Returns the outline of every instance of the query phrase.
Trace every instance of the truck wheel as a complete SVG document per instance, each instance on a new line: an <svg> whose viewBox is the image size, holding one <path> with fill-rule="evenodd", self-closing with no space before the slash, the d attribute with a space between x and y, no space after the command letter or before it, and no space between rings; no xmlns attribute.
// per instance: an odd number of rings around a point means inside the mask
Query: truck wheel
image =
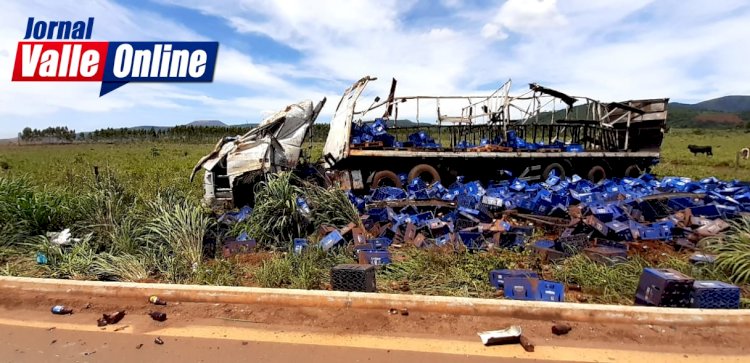
<svg viewBox="0 0 750 363"><path fill-rule="evenodd" d="M411 183L415 178L423 176L425 174L429 174L431 180L425 180L429 186L435 183L441 181L441 177L436 169L430 165L426 164L420 164L411 169L408 175L408 182Z"/></svg>
<svg viewBox="0 0 750 363"><path fill-rule="evenodd" d="M635 178L639 177L642 173L642 171L638 165L633 164L627 167L624 172L624 176L627 177Z"/></svg>
<svg viewBox="0 0 750 363"><path fill-rule="evenodd" d="M375 189L381 186L392 186L400 188L403 186L400 179L394 172L387 170L383 170L374 174L373 179L371 185L371 189Z"/></svg>
<svg viewBox="0 0 750 363"><path fill-rule="evenodd" d="M554 171L556 176L562 179L565 178L566 174L565 173L565 169L561 164L557 163L551 163L551 164L547 166L544 170L542 174L542 178L543 180L547 180L551 173Z"/></svg>
<svg viewBox="0 0 750 363"><path fill-rule="evenodd" d="M604 179L606 179L607 176L606 171L602 166L597 165L592 167L589 171L587 175L589 181L596 183Z"/></svg>

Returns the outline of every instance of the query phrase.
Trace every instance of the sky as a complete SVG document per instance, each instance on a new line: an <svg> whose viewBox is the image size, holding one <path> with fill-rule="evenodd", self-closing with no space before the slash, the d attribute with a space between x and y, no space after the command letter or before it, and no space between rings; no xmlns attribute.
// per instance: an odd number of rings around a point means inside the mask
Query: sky
<svg viewBox="0 0 750 363"><path fill-rule="evenodd" d="M489 94L511 78L514 91L523 92L531 81L575 95L584 95L604 101L650 98L664 98L691 103L731 94L750 94L749 48L745 45L750 37L750 3L745 0L521 0L492 1L468 0L315 0L156 0L130 1L120 0L0 1L0 138L13 137L25 127L67 126L81 132L100 128L150 125L169 126L199 120L220 120L228 124L256 122L286 105L306 99L329 99L318 122L328 122L343 90L365 75L379 77L368 90L367 97L386 96L392 77L397 79L399 95ZM10 82L17 45L23 38L29 16L46 21L95 19L92 41L218 41L220 45L213 83L130 83L100 98L98 82ZM422 111L422 121L430 122L430 112Z"/></svg>

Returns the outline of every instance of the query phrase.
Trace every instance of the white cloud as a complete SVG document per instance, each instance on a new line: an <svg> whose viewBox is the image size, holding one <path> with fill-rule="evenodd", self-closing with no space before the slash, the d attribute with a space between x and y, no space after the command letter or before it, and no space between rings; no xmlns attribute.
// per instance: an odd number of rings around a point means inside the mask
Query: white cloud
<svg viewBox="0 0 750 363"><path fill-rule="evenodd" d="M559 11L556 0L507 0L499 9L499 10L492 20L484 25L481 33L484 37L494 39L503 39L507 38L506 30L509 31L528 35L536 33L540 31L555 29L566 25L567 21L564 15Z"/></svg>
<svg viewBox="0 0 750 363"><path fill-rule="evenodd" d="M77 2L30 3L20 2L2 6L8 20L0 25L0 81L0 134L6 134L7 121L33 113L39 122L72 112L102 119L114 114L151 119L168 115L165 122L192 117L201 118L258 119L259 114L305 98L329 97L328 114L344 88L366 74L382 78L366 96L386 95L390 77L399 79L399 94L476 94L492 89L511 77L519 91L529 82L536 82L574 94L587 95L604 101L646 97L668 97L684 101L698 101L727 94L750 94L750 67L745 67L750 51L743 45L750 36L750 4L742 0L726 0L709 5L699 0L596 0L510 0L489 5L455 0L442 0L440 5L452 11L420 17L420 11L434 4L391 0L382 1L226 0L157 0L219 18L233 30L231 43L222 38L214 84L204 88L187 88L165 85L128 85L100 99L95 84L22 84L8 82L15 46L22 34L26 17L69 18L96 16L95 38L110 40L161 39L205 39L200 24L182 24L168 13L156 14L103 0L76 7ZM260 54L249 53L224 45L264 36L295 50L300 59L264 61ZM227 95L229 89L243 94ZM424 116L435 113L422 110Z"/></svg>

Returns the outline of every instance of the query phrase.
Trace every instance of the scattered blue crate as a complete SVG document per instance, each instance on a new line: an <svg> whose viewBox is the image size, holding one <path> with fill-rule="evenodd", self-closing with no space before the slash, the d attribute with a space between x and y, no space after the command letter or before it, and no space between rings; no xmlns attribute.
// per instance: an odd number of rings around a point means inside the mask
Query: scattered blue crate
<svg viewBox="0 0 750 363"><path fill-rule="evenodd" d="M716 205L709 204L707 205L694 207L690 208L692 215L696 216L700 216L712 219L721 217L721 214L718 209Z"/></svg>
<svg viewBox="0 0 750 363"><path fill-rule="evenodd" d="M344 243L344 238L338 230L334 230L328 234L320 240L320 244L321 248L325 251L329 251L331 249L336 246Z"/></svg>
<svg viewBox="0 0 750 363"><path fill-rule="evenodd" d="M499 247L505 248L509 248L509 249L518 247L523 248L525 241L525 236L523 233L513 232L506 232L501 234L500 238Z"/></svg>
<svg viewBox="0 0 750 363"><path fill-rule="evenodd" d="M467 249L474 250L481 249L483 241L482 233L478 232L467 232L461 231L457 233L460 240L464 245Z"/></svg>
<svg viewBox="0 0 750 363"><path fill-rule="evenodd" d="M525 277L509 277L504 279L504 297L515 300L537 300L537 292L536 287L539 281L537 278Z"/></svg>
<svg viewBox="0 0 750 363"><path fill-rule="evenodd" d="M543 280L539 280L537 285L537 289L536 300L541 301L545 301L560 302L564 301L565 291L565 287L562 283L550 281Z"/></svg>
<svg viewBox="0 0 750 363"><path fill-rule="evenodd" d="M369 210L368 211L368 220L372 222L383 222L388 221L389 217L389 215L388 208L373 208Z"/></svg>
<svg viewBox="0 0 750 363"><path fill-rule="evenodd" d="M391 256L390 252L386 250L358 250L358 261L360 264L381 265L386 265L392 263Z"/></svg>
<svg viewBox="0 0 750 363"><path fill-rule="evenodd" d="M377 237L379 238L375 238L369 239L368 238L367 243L372 245L374 249L384 249L388 247L392 244L392 240L390 238L382 237Z"/></svg>
<svg viewBox="0 0 750 363"><path fill-rule="evenodd" d="M693 285L693 289L690 297L691 307L695 308L710 309L739 309L740 305L740 290L737 286L719 281L695 281Z"/></svg>
<svg viewBox="0 0 750 363"><path fill-rule="evenodd" d="M694 279L675 270L671 269L644 268L639 280L639 284L636 293L636 298L646 302L650 305L656 306L673 307L690 307L690 297L693 287Z"/></svg>
<svg viewBox="0 0 750 363"><path fill-rule="evenodd" d="M633 239L632 233L631 231L630 224L614 220L614 221L605 224L609 231L609 236L614 237L619 240L629 241Z"/></svg>
<svg viewBox="0 0 750 363"><path fill-rule="evenodd" d="M500 270L494 270L490 271L489 275L489 279L490 283L494 288L499 290L504 287L504 283L505 279L514 277L531 278L538 278L538 274L532 270L516 269L502 269Z"/></svg>

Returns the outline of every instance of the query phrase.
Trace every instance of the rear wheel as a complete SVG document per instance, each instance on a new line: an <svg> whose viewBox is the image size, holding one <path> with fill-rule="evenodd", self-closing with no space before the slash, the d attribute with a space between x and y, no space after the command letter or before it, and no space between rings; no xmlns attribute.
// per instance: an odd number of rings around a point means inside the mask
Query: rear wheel
<svg viewBox="0 0 750 363"><path fill-rule="evenodd" d="M426 164L420 164L411 169L408 175L408 179L409 183L418 177L425 181L429 185L436 183L441 181L441 177L436 169L430 165Z"/></svg>
<svg viewBox="0 0 750 363"><path fill-rule="evenodd" d="M566 175L565 173L565 169L561 164L557 163L550 163L544 170L542 174L542 178L543 180L547 180L554 170L555 175L560 178L564 179Z"/></svg>
<svg viewBox="0 0 750 363"><path fill-rule="evenodd" d="M382 170L374 174L371 185L371 189L375 189L379 187L387 186L391 186L401 188L402 184L400 178L394 172L387 170Z"/></svg>
<svg viewBox="0 0 750 363"><path fill-rule="evenodd" d="M597 165L592 167L589 171L587 175L588 180L592 182L596 183L607 178L607 174L605 169L601 166Z"/></svg>
<svg viewBox="0 0 750 363"><path fill-rule="evenodd" d="M636 178L642 175L642 171L638 165L633 164L627 167L624 172L624 176L627 177Z"/></svg>

